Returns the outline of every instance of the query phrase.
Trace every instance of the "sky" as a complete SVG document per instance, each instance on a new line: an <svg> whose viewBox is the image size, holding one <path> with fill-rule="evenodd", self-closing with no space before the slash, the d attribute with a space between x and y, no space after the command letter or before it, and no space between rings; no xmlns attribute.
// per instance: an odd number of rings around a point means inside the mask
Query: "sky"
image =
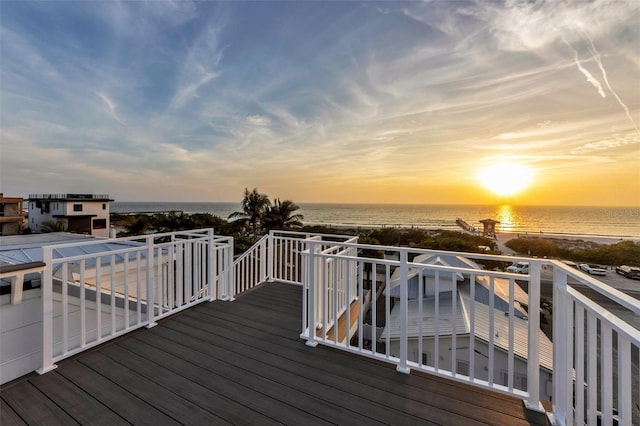
<svg viewBox="0 0 640 426"><path fill-rule="evenodd" d="M239 201L245 188L297 202L448 204L480 204L640 206L640 2L634 0L490 1L357 2L265 1L5 1L0 1L0 189L7 196L26 196L33 193L107 193L117 201ZM509 168L527 172L531 183L513 195L496 195L489 187L516 180ZM498 172L497 182L482 184L481 170Z"/></svg>

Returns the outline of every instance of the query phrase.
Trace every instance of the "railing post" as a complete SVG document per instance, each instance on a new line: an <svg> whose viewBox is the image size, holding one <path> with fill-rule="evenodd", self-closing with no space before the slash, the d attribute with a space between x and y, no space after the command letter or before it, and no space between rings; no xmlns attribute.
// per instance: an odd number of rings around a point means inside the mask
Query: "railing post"
<svg viewBox="0 0 640 426"><path fill-rule="evenodd" d="M42 361L41 368L37 370L38 374L43 374L52 370L57 367L53 362L53 284L52 280L53 276L52 271L52 248L44 246L43 249L43 261L46 265L42 274L41 290L42 304Z"/></svg>
<svg viewBox="0 0 640 426"><path fill-rule="evenodd" d="M267 275L267 248L269 237L268 235L267 237L263 239L260 246L259 263L260 269L259 273L259 277L260 282L269 281L269 277Z"/></svg>
<svg viewBox="0 0 640 426"><path fill-rule="evenodd" d="M567 310L567 273L554 265L553 278L553 369L553 417L555 424L562 425L567 425L567 411L568 405L567 396L570 385L567 380L571 373L567 374L569 367L567 360L567 353L569 346L566 323L567 324L569 312Z"/></svg>
<svg viewBox="0 0 640 426"><path fill-rule="evenodd" d="M147 252L146 257L146 290L147 312L147 323L146 327L149 328L153 327L158 324L155 321L155 294L153 274L154 256L154 237L150 235L146 237Z"/></svg>
<svg viewBox="0 0 640 426"><path fill-rule="evenodd" d="M225 259L225 277L226 289L225 293L227 301L231 301L235 300L234 295L235 297L234 290L235 286L234 277L234 267L233 263L234 251L234 242L232 238L230 238L228 248L228 254Z"/></svg>
<svg viewBox="0 0 640 426"><path fill-rule="evenodd" d="M400 252L400 322L400 362L396 369L398 371L405 374L409 374L411 369L407 366L408 348L408 338L407 334L408 318L408 255L407 250L403 249Z"/></svg>
<svg viewBox="0 0 640 426"><path fill-rule="evenodd" d="M216 300L216 296L217 290L214 285L215 277L214 273L216 254L216 246L214 242L214 232L213 228L207 229L208 241L208 246L207 269L207 283L209 295L209 301L213 301Z"/></svg>
<svg viewBox="0 0 640 426"><path fill-rule="evenodd" d="M540 329L540 306L541 274L541 261L537 260L531 260L529 272L530 276L528 291L528 334L529 338L528 347L527 376L527 388L529 395L525 404L528 409L541 412L545 412L544 408L540 402L540 371L539 352L540 341L539 337Z"/></svg>
<svg viewBox="0 0 640 426"><path fill-rule="evenodd" d="M267 275L268 273L267 280L272 281L275 279L273 269L274 271L274 253L275 249L274 244L275 236L273 230L269 232L269 236L266 242L267 258Z"/></svg>
<svg viewBox="0 0 640 426"><path fill-rule="evenodd" d="M319 285L316 281L315 262L315 242L309 240L308 244L308 250L309 254L308 259L308 267L307 271L308 275L307 281L308 295L308 305L307 309L308 317L307 321L308 333L306 345L314 347L318 345L315 340L316 322L316 302L315 298L316 294L316 286Z"/></svg>

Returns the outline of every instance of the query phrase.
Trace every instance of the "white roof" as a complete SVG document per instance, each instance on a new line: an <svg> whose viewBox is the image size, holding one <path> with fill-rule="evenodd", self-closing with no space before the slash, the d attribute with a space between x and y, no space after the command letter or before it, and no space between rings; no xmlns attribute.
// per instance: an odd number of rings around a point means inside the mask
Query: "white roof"
<svg viewBox="0 0 640 426"><path fill-rule="evenodd" d="M461 256L437 254L425 254L416 257L412 263L421 263L427 265L436 265L448 267L453 267L477 270L481 270L480 266L474 262ZM432 269L422 269L415 267L410 267L407 272L409 300L418 298L418 286L421 281L420 277L425 277L432 278L436 276L436 271ZM396 268L391 277L389 286L382 292L385 296L388 288L391 297L400 298L400 268ZM441 282L452 281L453 273L441 271L439 275ZM463 281L464 277L462 273L455 273L456 281Z"/></svg>
<svg viewBox="0 0 640 426"><path fill-rule="evenodd" d="M420 334L420 327L422 327L422 337L434 337L437 322L439 335L451 335L454 331L454 323L456 334L464 334L469 333L469 326L459 294L456 296L456 314L455 321L452 321L452 301L451 292L444 292L439 294L439 321L436 322L435 313L435 297L424 298L422 301L416 299L408 301L408 326L407 333L409 337L418 337ZM400 304L396 303L390 314L390 321L384 329L381 338L385 339L388 332L390 339L398 339L400 336ZM420 302L422 302L422 319L420 316Z"/></svg>
<svg viewBox="0 0 640 426"><path fill-rule="evenodd" d="M102 253L127 247L140 245L140 242L113 240L84 235L62 232L58 233L33 234L7 237L0 237L0 265L12 265L43 261L43 247L53 245L80 242L95 241L95 244L78 246L73 246L55 249L52 254L54 259L93 253ZM90 266L95 263L95 259L88 259L85 265ZM118 261L124 260L124 255L115 255Z"/></svg>
<svg viewBox="0 0 640 426"><path fill-rule="evenodd" d="M455 335L469 335L471 327L470 311L472 302L474 304L474 337L489 344L489 323L491 311L490 307L477 301L471 302L469 295L462 291L457 291L457 307L455 320ZM410 339L419 337L421 323L423 339L435 336L435 297L422 300L422 319L419 314L419 300L408 300L408 321L407 334ZM506 352L509 350L509 317L502 311L494 308L494 346ZM514 354L525 361L528 357L528 320L514 316ZM454 331L453 322L451 321L452 307L450 292L440 294L438 332L440 336L451 335ZM552 371L553 363L552 341L539 329L540 365L547 370ZM388 333L390 339L400 339L400 304L397 302L390 314L390 320L382 332L381 339L386 339Z"/></svg>

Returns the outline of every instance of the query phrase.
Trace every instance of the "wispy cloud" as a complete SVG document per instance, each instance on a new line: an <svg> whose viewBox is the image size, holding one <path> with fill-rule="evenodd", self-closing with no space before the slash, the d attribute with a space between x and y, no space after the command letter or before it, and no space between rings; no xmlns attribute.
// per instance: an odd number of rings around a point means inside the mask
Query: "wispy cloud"
<svg viewBox="0 0 640 426"><path fill-rule="evenodd" d="M120 124L125 125L125 124L118 116L116 112L116 106L112 100L104 94L97 92L98 97L104 102L109 110L110 114L113 118L115 120L120 123Z"/></svg>
<svg viewBox="0 0 640 426"><path fill-rule="evenodd" d="M245 185L301 201L331 201L344 188L346 199L357 200L357 187L380 200L401 193L410 202L410 190L398 190L399 185L416 185L436 202L444 187L460 186L461 202L476 202L469 171L496 158L514 158L536 168L580 172L586 165L618 163L629 174L629 153L638 148L633 121L640 107L637 75L640 65L634 33L640 10L634 1L620 1L612 8L609 1L509 2L502 4L478 0L466 2L363 3L253 2L135 2L71 3L19 2L3 4L0 73L3 190L20 192L63 191L70 185L101 187L118 198L237 199ZM24 158L48 163L35 169ZM81 162L83 175L67 165Z"/></svg>

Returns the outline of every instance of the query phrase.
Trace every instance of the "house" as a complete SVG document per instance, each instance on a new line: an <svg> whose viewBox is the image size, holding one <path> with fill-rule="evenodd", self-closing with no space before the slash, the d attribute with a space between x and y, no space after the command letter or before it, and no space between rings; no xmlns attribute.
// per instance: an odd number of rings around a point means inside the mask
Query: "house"
<svg viewBox="0 0 640 426"><path fill-rule="evenodd" d="M528 322L527 312L528 296L517 284L510 285L509 280L497 278L490 279L479 272L474 277L472 298L471 293L471 282L460 273L443 272L436 274L433 269L412 268L408 275L408 359L422 365L444 370L509 387L509 353L513 352L513 375L511 384L516 389L527 390ZM542 331L538 330L540 346L540 399L552 400L553 349L551 341ZM469 269L479 271L482 267L467 258L453 255L422 255L414 258L414 263ZM383 331L380 340L389 339L391 355L398 355L401 323L399 303L394 303L390 318ZM399 270L391 278L389 293L392 298L399 298ZM510 294L513 294L513 311L509 307ZM470 347L473 347L474 361L470 360ZM510 333L513 333L513 343L510 349ZM473 364L474 370L470 376L469 367ZM492 330L485 325L493 323ZM451 352L456 350L454 358Z"/></svg>
<svg viewBox="0 0 640 426"><path fill-rule="evenodd" d="M13 235L22 234L23 230L24 215L23 210L23 197L5 197L3 193L0 193L0 236Z"/></svg>
<svg viewBox="0 0 640 426"><path fill-rule="evenodd" d="M74 233L85 234L101 237L109 237L110 202L114 201L106 194L71 194L31 194L28 199L29 219L29 227L32 232L41 232L44 223L60 221L64 223L66 231Z"/></svg>

